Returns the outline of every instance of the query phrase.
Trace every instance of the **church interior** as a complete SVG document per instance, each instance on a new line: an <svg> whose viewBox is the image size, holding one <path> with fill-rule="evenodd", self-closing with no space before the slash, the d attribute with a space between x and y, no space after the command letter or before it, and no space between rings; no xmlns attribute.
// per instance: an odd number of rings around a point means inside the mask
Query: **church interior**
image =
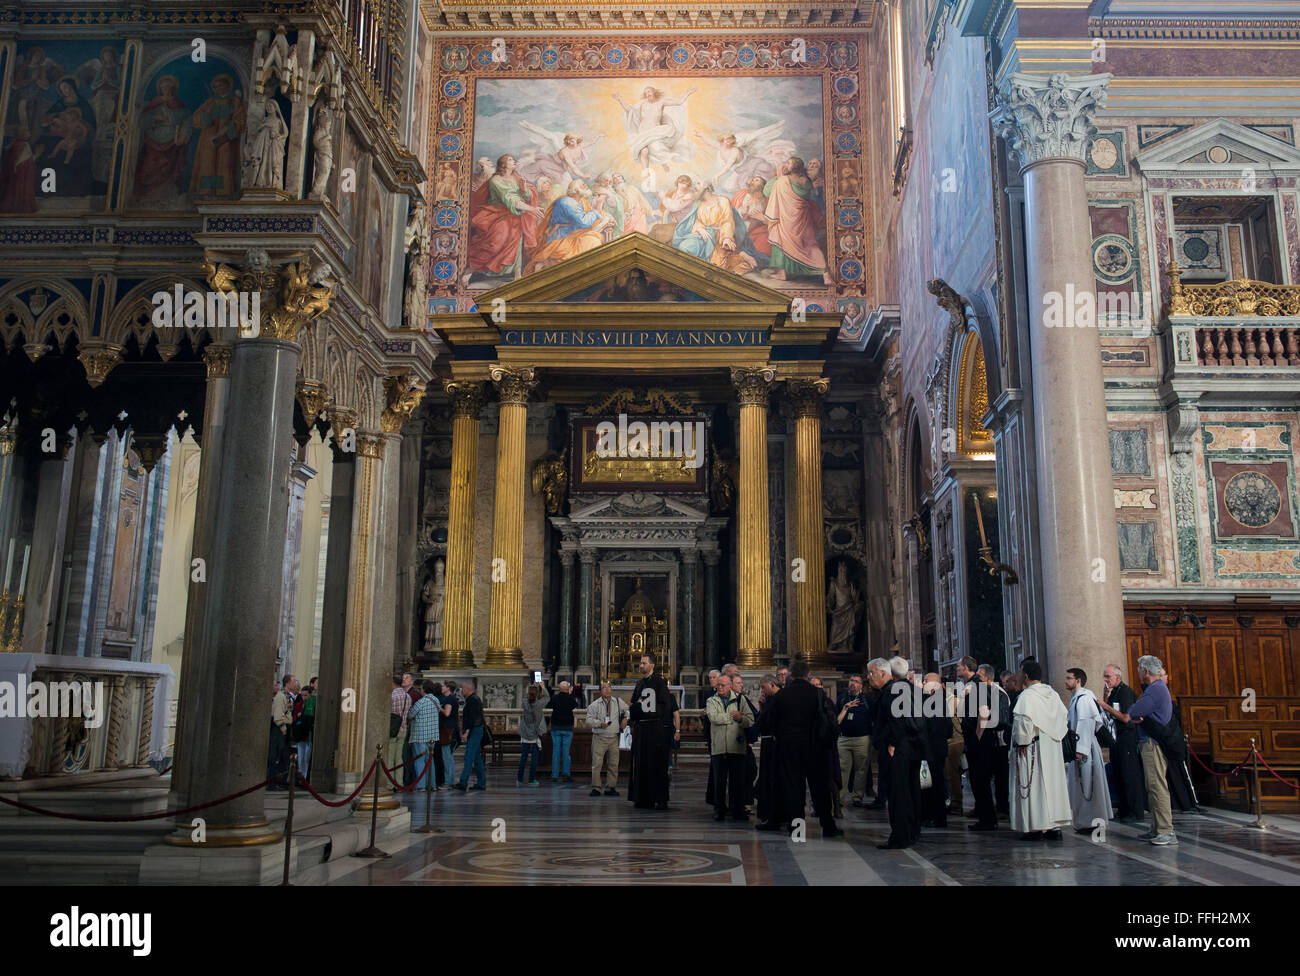
<svg viewBox="0 0 1300 976"><path fill-rule="evenodd" d="M624 883L629 858L648 884L1300 884L1300 13L1277 0L835 0L753 5L572 0L10 0L0 21L0 601L0 880L21 884L280 883L327 884ZM834 700L873 659L898 656L949 681L962 658L1013 672L1033 658L1060 692L1069 669L1121 668L1134 688L1143 656L1159 657L1180 708L1200 815L1179 817L1180 851L1135 854L1139 829L1115 824L1104 845L1070 835L1054 869L1008 846L997 873L970 856L986 838L941 835L907 862L883 856L884 815L844 809L848 843L837 858L706 820L708 671L734 662L756 698L761 677L801 659ZM585 806L590 740L578 711L572 796L510 792L530 685L630 695L649 652L681 709L670 843L650 847L627 804ZM402 793L377 786L388 747L392 677L475 682L494 742L485 794ZM333 808L298 790L290 845L285 794L263 790L272 699L286 674L316 686L307 784ZM95 689L94 717L31 707L40 684ZM391 859L350 861L374 823ZM517 849L479 835L499 809Z"/></svg>

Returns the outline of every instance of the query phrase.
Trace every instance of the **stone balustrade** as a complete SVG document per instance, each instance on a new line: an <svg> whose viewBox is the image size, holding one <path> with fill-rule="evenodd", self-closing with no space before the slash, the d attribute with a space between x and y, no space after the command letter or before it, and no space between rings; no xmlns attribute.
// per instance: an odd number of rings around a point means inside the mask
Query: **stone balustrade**
<svg viewBox="0 0 1300 976"><path fill-rule="evenodd" d="M1285 285L1242 279L1213 283L1182 283L1182 270L1174 260L1168 270L1170 297L1166 310L1170 328L1175 370L1209 368L1260 369L1300 367L1300 285Z"/></svg>

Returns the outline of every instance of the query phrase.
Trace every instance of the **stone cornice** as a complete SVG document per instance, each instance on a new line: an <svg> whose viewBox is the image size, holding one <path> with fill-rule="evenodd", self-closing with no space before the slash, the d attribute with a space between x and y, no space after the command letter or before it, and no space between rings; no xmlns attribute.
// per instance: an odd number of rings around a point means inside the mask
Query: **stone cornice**
<svg viewBox="0 0 1300 976"><path fill-rule="evenodd" d="M1188 19L1095 17L1089 19L1089 33L1107 39L1125 39L1149 41L1196 40L1229 42L1252 41L1287 41L1300 40L1300 18L1202 18Z"/></svg>
<svg viewBox="0 0 1300 976"><path fill-rule="evenodd" d="M472 32L543 31L548 33L597 30L624 31L669 30L681 32L728 29L799 30L841 30L847 27L871 27L875 20L876 0L852 0L836 3L811 3L765 4L757 7L726 3L691 4L689 11L681 8L686 5L662 2L649 5L632 1L593 3L572 0L558 5L550 0L523 0L508 4L498 0L421 0L425 23L433 32Z"/></svg>

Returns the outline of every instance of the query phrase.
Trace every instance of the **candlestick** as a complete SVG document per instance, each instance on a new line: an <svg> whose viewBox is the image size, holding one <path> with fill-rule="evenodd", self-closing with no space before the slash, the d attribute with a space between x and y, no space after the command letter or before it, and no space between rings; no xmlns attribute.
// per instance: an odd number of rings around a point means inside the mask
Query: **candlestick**
<svg viewBox="0 0 1300 976"><path fill-rule="evenodd" d="M20 583L18 592L19 598L25 594L25 584L27 577L29 555L30 553L30 545L26 545L24 553L22 567L20 577Z"/></svg>
<svg viewBox="0 0 1300 976"><path fill-rule="evenodd" d="M5 577L4 589L7 591L10 585L14 553L15 540L11 537L8 552L8 558Z"/></svg>
<svg viewBox="0 0 1300 976"><path fill-rule="evenodd" d="M974 502L978 525L981 538L982 547L988 548L988 544L982 514L979 497L977 492L972 491L972 497Z"/></svg>

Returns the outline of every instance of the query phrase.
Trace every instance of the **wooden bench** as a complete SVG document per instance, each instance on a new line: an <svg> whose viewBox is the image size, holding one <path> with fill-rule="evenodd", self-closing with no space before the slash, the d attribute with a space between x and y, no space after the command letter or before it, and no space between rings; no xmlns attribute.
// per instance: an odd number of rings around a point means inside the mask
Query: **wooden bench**
<svg viewBox="0 0 1300 976"><path fill-rule="evenodd" d="M1180 707L1184 732L1193 749L1204 758L1211 750L1210 723L1214 721L1243 720L1285 721L1300 722L1300 697L1261 697L1254 700L1255 711L1246 713L1241 710L1245 699L1239 697L1181 695L1176 697Z"/></svg>
<svg viewBox="0 0 1300 976"><path fill-rule="evenodd" d="M1209 721L1210 742L1209 747L1210 765L1218 772L1228 772L1250 755L1252 738L1261 757L1282 777L1294 783L1300 781L1300 721L1241 718ZM1262 811L1300 813L1300 792L1279 781L1261 764L1259 768L1259 787ZM1248 764L1230 777L1214 776L1216 798L1227 805L1247 810L1254 809L1254 776Z"/></svg>

